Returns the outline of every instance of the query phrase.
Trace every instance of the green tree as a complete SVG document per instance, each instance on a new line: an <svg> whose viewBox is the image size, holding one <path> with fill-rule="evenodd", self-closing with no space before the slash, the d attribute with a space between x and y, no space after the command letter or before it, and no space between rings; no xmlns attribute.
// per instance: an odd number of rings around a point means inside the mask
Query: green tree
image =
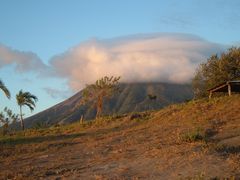
<svg viewBox="0 0 240 180"><path fill-rule="evenodd" d="M87 85L85 89L83 91L83 97L81 103L85 104L85 103L89 102L93 102L97 109L96 118L98 118L101 116L103 107L104 100L105 98L109 98L115 93L118 91L119 87L118 88L120 77L108 77L106 76L96 81L95 84Z"/></svg>
<svg viewBox="0 0 240 180"><path fill-rule="evenodd" d="M24 130L24 124L23 117L22 108L23 106L27 106L31 111L32 112L36 106L35 103L37 102L38 98L34 95L29 92L23 92L21 89L18 94L16 96L17 104L19 105L20 111L20 117L22 130Z"/></svg>
<svg viewBox="0 0 240 180"><path fill-rule="evenodd" d="M6 96L6 97L10 99L11 95L9 91L5 85L2 81L1 79L0 82L0 88L4 93Z"/></svg>
<svg viewBox="0 0 240 180"><path fill-rule="evenodd" d="M195 98L204 97L208 96L207 95L207 90L221 83L232 80L240 80L240 48L235 47L231 47L228 51L223 53L219 56L217 54L213 55L208 59L207 58L207 62L200 64L196 71L195 75L192 81L193 91L194 89Z"/></svg>

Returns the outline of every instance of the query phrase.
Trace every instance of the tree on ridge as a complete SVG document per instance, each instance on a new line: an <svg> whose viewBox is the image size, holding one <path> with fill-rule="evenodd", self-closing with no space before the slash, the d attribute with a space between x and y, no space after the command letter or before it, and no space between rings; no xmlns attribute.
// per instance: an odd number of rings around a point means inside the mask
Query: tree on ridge
<svg viewBox="0 0 240 180"><path fill-rule="evenodd" d="M111 77L106 76L98 80L93 84L87 85L85 89L83 91L83 97L81 101L81 104L84 104L88 102L93 102L97 109L96 118L96 119L100 117L102 115L102 111L104 102L104 99L109 98L115 93L118 91L119 87L118 88L120 77L115 77L111 76Z"/></svg>
<svg viewBox="0 0 240 180"><path fill-rule="evenodd" d="M228 51L223 53L219 56L216 54L211 56L207 61L207 62L200 64L196 71L195 75L192 81L193 90L194 92L195 98L204 97L208 96L207 95L207 90L221 83L223 83L227 81L236 80L240 80L240 46L239 48L235 47L231 47Z"/></svg>

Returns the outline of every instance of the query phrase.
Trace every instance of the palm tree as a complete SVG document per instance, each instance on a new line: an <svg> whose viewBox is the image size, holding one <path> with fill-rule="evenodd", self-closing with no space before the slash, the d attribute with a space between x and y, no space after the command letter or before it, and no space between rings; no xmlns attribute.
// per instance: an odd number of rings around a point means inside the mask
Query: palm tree
<svg viewBox="0 0 240 180"><path fill-rule="evenodd" d="M5 85L2 81L1 79L0 82L0 88L4 93L6 96L6 97L10 99L11 95L9 91Z"/></svg>
<svg viewBox="0 0 240 180"><path fill-rule="evenodd" d="M23 92L21 89L18 94L16 96L17 104L19 105L20 109L20 117L22 130L24 130L24 124L22 111L22 107L25 106L29 107L29 108L31 111L31 113L34 109L36 105L34 104L37 102L38 98L34 95L29 92Z"/></svg>

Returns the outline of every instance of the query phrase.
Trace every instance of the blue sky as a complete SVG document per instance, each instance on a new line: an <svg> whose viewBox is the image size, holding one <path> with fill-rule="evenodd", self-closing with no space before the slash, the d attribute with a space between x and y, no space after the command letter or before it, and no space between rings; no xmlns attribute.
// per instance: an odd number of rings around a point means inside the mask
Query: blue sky
<svg viewBox="0 0 240 180"><path fill-rule="evenodd" d="M127 77L125 81L147 81L156 80L159 76L162 81L184 82L190 79L192 73L191 69L212 53L216 53L234 45L239 45L240 20L240 1L236 0L181 0L171 0L167 1L161 0L123 0L119 1L109 0L36 0L0 0L0 76L12 93L12 100L8 100L0 93L1 102L0 107L8 106L18 112L15 100L15 94L21 89L31 92L39 97L35 113L45 109L67 98L82 88L84 84L90 83L109 69L108 64L112 65L116 69L110 69L109 72L116 72ZM167 72L163 74L154 73L160 69L154 67L169 67L176 63L173 58L181 56L179 63L185 65L177 71L182 73L181 79L176 79L176 76L170 76ZM135 78L139 76L137 72L133 73L128 67L136 64L135 59L138 59L137 68L152 76ZM151 58L151 63L157 66L148 67L143 58ZM120 69L113 63L113 56L122 67ZM152 50L157 48L158 53L151 54ZM30 67L25 68L21 66L33 63ZM25 109L26 116L32 115ZM144 55L142 47L148 50ZM134 50L134 54L128 51L128 49Z"/></svg>

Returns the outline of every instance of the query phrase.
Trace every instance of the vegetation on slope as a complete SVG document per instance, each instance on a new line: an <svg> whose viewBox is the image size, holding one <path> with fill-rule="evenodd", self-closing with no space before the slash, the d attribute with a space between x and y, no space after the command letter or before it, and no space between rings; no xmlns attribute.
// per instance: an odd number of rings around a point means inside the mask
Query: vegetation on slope
<svg viewBox="0 0 240 180"><path fill-rule="evenodd" d="M62 126L26 130L25 133L19 132L11 136L5 136L0 138L0 161L2 165L0 168L0 177L7 178L55 178L69 177L74 178L104 179L111 178L119 179L140 178L156 179L161 178L165 179L192 178L236 178L240 177L240 118L239 110L240 102L240 95L234 95L230 97L224 97L191 101L182 104L172 105L159 111L152 111L141 113L132 113L127 115L112 117L107 117L82 124L78 123Z"/></svg>

